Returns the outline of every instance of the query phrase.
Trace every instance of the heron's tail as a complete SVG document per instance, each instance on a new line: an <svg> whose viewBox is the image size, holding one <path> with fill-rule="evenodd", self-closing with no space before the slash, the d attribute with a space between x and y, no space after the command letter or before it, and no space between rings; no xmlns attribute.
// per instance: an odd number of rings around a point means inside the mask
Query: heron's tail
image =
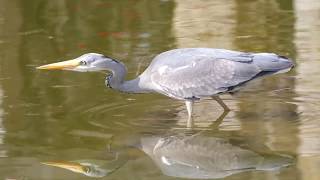
<svg viewBox="0 0 320 180"><path fill-rule="evenodd" d="M292 68L294 67L294 64L292 60L284 56L280 56L275 54L269 53L256 53L253 59L253 63L259 67L263 72L268 72L272 74L282 73L287 72Z"/></svg>

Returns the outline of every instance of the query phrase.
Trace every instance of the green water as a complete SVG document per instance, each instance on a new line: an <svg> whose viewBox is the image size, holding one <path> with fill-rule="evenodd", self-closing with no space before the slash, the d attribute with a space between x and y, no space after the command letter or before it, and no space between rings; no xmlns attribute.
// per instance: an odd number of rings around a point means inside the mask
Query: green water
<svg viewBox="0 0 320 180"><path fill-rule="evenodd" d="M89 179L93 176L98 176L103 179L135 180L148 179L221 178L242 180L253 179L296 179L315 180L319 179L320 157L320 94L319 72L320 66L320 5L318 0L233 0L215 1L193 0L123 0L115 1L89 0L50 0L10 1L0 0L0 179ZM55 71L41 71L34 68L40 65L73 58L87 52L99 52L123 61L127 66L129 73L128 79L134 78L145 69L156 54L170 49L183 47L208 47L260 52L273 52L287 56L295 60L296 67L288 73L262 79L254 82L242 91L232 96L225 94L222 98L232 111L224 115L221 108L215 101L204 101L195 105L195 122L192 129L186 129L187 113L183 103L157 94L136 95L118 93L104 86L105 73L82 73Z"/></svg>

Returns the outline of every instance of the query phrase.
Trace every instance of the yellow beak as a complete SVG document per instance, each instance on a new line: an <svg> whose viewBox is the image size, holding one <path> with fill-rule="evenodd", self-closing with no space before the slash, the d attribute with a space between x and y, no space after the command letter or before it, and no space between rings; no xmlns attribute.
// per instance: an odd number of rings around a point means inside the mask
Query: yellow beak
<svg viewBox="0 0 320 180"><path fill-rule="evenodd" d="M59 62L45 65L37 67L37 69L55 70L72 69L80 65L80 60L76 59L72 60L71 60Z"/></svg>
<svg viewBox="0 0 320 180"><path fill-rule="evenodd" d="M52 166L61 168L65 169L78 173L85 173L86 171L86 170L85 166L81 165L80 163L70 162L42 162L42 164Z"/></svg>

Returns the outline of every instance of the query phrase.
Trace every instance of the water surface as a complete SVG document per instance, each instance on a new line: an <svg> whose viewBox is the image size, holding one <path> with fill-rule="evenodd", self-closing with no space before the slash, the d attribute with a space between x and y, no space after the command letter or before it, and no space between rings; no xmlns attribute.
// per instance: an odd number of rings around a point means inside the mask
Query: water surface
<svg viewBox="0 0 320 180"><path fill-rule="evenodd" d="M55 1L43 0L15 1L0 1L0 178L5 179L87 179L91 177L99 177L103 179L182 179L186 178L213 179L217 178L234 179L318 179L320 159L320 105L319 100L320 36L320 3L316 0L274 0L252 1L228 0L224 1L160 0L145 1L139 0L106 1L96 0L65 0ZM54 71L39 71L34 68L40 65L76 57L87 52L99 52L123 61L128 67L128 79L134 78L144 70L156 54L170 49L184 47L207 47L259 52L273 52L293 58L297 67L288 73L258 80L239 93L221 96L232 110L226 115L215 101L204 101L195 105L195 121L191 130L186 128L186 111L183 103L157 94L134 95L118 93L106 88L104 84L105 73L82 73Z"/></svg>

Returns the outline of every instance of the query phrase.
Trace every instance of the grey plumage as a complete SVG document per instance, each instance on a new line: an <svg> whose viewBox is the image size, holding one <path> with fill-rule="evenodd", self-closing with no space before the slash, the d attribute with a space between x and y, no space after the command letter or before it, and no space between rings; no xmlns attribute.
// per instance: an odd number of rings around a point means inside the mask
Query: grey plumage
<svg viewBox="0 0 320 180"><path fill-rule="evenodd" d="M89 53L72 60L50 64L38 67L38 69L58 69L78 71L82 72L107 70L111 71L111 75L105 80L107 86L120 91L132 93L138 93L157 92L176 99L185 100L190 121L191 118L193 101L205 98L212 97L226 110L230 110L228 108L218 96L219 94L229 92L256 78L267 75L289 71L293 66L292 61L288 58L271 53L247 53L222 49L202 48L184 48L182 49L176 49L164 52L155 57L147 69L138 78L128 81L124 81L127 71L124 64L104 55L93 53Z"/></svg>
<svg viewBox="0 0 320 180"><path fill-rule="evenodd" d="M189 136L183 134L179 135L160 137L155 136L151 137L145 137L141 138L139 148L149 156L161 170L165 175L183 178L202 179L223 178L238 173L246 171L259 170L264 171L280 169L282 167L288 166L293 163L293 159L290 157L277 154L269 154L257 153L252 150L235 145L229 142L229 140L215 137L204 136L202 133Z"/></svg>
<svg viewBox="0 0 320 180"><path fill-rule="evenodd" d="M292 62L277 55L269 53L246 53L220 49L198 48L189 48L185 49L177 49L165 52L155 57L150 65L145 72L141 74L140 78L143 79L147 78L146 84L157 92L178 99L186 99L193 98L198 99L215 95L221 93L227 92L231 90L235 87L262 75L275 73L281 70L291 68L292 66Z"/></svg>

